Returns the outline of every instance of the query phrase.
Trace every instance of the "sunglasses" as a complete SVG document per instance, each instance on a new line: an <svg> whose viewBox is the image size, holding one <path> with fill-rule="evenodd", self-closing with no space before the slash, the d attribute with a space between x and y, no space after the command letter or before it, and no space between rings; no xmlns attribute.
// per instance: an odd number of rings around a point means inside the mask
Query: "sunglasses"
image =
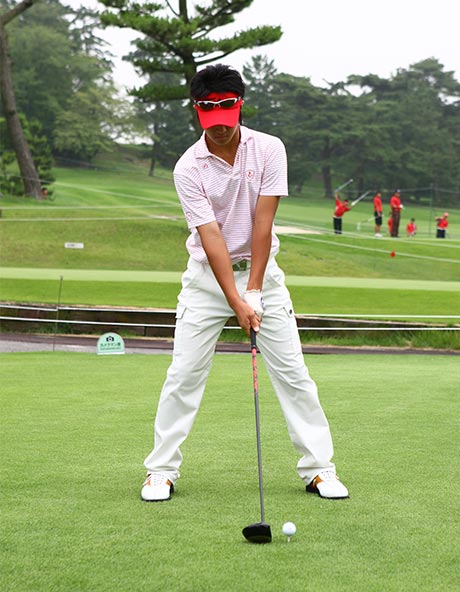
<svg viewBox="0 0 460 592"><path fill-rule="evenodd" d="M241 101L241 97L232 98L224 99L216 101L200 100L195 100L193 105L204 111L210 111L217 107L217 106L223 109L231 109L236 106L239 101Z"/></svg>

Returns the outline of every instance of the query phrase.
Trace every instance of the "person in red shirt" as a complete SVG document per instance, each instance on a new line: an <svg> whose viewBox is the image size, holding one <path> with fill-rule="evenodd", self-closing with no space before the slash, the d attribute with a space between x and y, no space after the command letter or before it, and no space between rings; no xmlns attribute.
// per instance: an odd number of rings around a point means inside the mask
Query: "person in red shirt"
<svg viewBox="0 0 460 592"><path fill-rule="evenodd" d="M380 231L381 229L383 214L383 210L381 198L381 194L379 191L374 197L373 204L374 208L375 230L375 237L383 237Z"/></svg>
<svg viewBox="0 0 460 592"><path fill-rule="evenodd" d="M335 205L336 205L333 217L333 226L335 234L342 234L342 218L345 212L352 210L349 204L349 200L345 199L341 202L337 193L335 195Z"/></svg>
<svg viewBox="0 0 460 592"><path fill-rule="evenodd" d="M408 237L412 237L415 236L417 229L417 227L415 223L415 219L413 218L411 218L410 222L407 224L406 229L407 235Z"/></svg>
<svg viewBox="0 0 460 592"><path fill-rule="evenodd" d="M442 217L439 216L435 218L437 225L436 238L446 238L446 232L448 225L448 219L447 219L449 215L446 211Z"/></svg>
<svg viewBox="0 0 460 592"><path fill-rule="evenodd" d="M393 220L390 212L387 223L388 227L388 232L391 237L392 235L392 230Z"/></svg>
<svg viewBox="0 0 460 592"><path fill-rule="evenodd" d="M400 215L401 210L403 206L400 199L400 192L398 189L393 195L390 200L391 213L392 219L392 226L391 237L398 237L399 233Z"/></svg>

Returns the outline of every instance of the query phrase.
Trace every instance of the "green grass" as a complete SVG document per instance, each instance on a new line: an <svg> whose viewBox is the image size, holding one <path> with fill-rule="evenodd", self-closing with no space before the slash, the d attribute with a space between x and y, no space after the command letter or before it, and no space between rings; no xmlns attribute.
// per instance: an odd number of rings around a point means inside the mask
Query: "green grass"
<svg viewBox="0 0 460 592"><path fill-rule="evenodd" d="M324 315L362 315L371 319L373 315L382 315L388 319L437 323L451 325L458 324L460 313L460 303L457 284L442 282L425 283L382 280L374 287L375 280L354 281L337 278L301 278L297 276L287 280L297 314ZM104 277L111 278L122 276L126 281L92 281L93 273L87 272L88 280L63 279L61 295L61 304L107 305L111 306L175 308L180 284L168 281L174 274L163 272L149 275L150 281L142 282L132 281L138 274L107 272ZM427 347L449 349L460 349L460 331L397 331L385 332L377 331L341 333L332 336L326 331L311 330L301 332L302 342L310 344L373 345L400 347ZM2 278L0 295L3 301L15 300L57 304L60 283L58 277L54 280L30 280L18 278ZM227 341L241 341L242 333L227 330L220 338ZM84 271L68 271L70 277L84 277ZM43 332L54 331L54 325L43 325ZM450 318L427 318L427 314L445 316ZM56 275L55 271L43 271L44 276ZM11 275L20 275L20 270L12 270ZM39 276L39 270L33 270L34 276ZM311 321L310 327L315 326L315 321ZM124 336L131 335L121 330ZM332 287L335 282L340 287Z"/></svg>
<svg viewBox="0 0 460 592"><path fill-rule="evenodd" d="M418 315L422 318L427 315L460 315L460 303L457 291L431 290L414 290L406 288L383 289L381 288L309 286L290 285L288 277L287 281L297 314L323 314L332 315L339 314L386 315L390 319L398 315ZM175 308L181 283L156 281L146 282L88 281L67 280L64 275L61 297L61 304L106 305L144 307ZM57 302L59 290L59 277L54 280L3 279L1 283L1 297L3 301L19 300L53 304Z"/></svg>
<svg viewBox="0 0 460 592"><path fill-rule="evenodd" d="M431 240L419 241L387 238L379 239L353 235L336 237L325 234L319 235L283 236L278 261L287 274L312 276L401 279L453 281L460 281L460 243L442 243ZM395 256L391 257L393 251Z"/></svg>
<svg viewBox="0 0 460 592"><path fill-rule="evenodd" d="M148 177L146 163L139 160L136 151L121 149L98 157L95 169L59 168L52 201L38 202L8 197L1 199L0 238L1 300L56 303L58 291L57 282L33 273L51 270L54 278L64 277L62 303L174 308L179 286L179 276L152 282L144 277L106 280L100 272L179 273L184 270L188 256L184 245L188 232L173 184L171 172L159 169L155 177ZM344 218L344 236L334 236L331 230L332 202L321 197L321 191L313 186L307 188L304 196L281 200L276 222L280 226L293 226L310 231L305 235L280 234L281 246L277 259L287 275L297 313L386 314L455 315L459 310L458 287L460 280L460 210L450 209L449 240L434 240L433 212L428 208L409 204L403 212L401 239L374 239L372 222L361 223L372 215L371 202L363 201ZM411 217L417 218L420 233L413 239L404 238L405 220ZM418 282L418 290L383 285L382 281ZM333 284L303 285L302 278L327 278ZM72 276L76 269L91 275L91 282ZM25 269L26 276L12 276L3 270ZM67 249L64 245L69 242L84 243L84 249ZM357 279L377 281L374 285L352 285ZM434 282L438 282L439 290L433 291ZM443 285L453 291L449 295Z"/></svg>
<svg viewBox="0 0 460 592"><path fill-rule="evenodd" d="M183 592L261 590L268 591L381 592L457 590L459 544L458 495L452 481L460 469L452 444L458 436L458 360L452 356L347 356L311 356L308 361L334 436L338 472L351 491L351 500L336 502L306 495L295 471L297 456L289 441L285 425L262 363L259 372L266 515L275 537L271 546L252 546L240 535L243 526L259 519L252 383L249 356L216 356L203 403L192 434L183 446L184 463L173 501L161 504L142 504L138 495L144 473L142 462L152 445L152 418L170 356L105 356L57 353L2 354L2 491L3 499L1 569L3 590L66 591L152 591L166 588ZM288 545L280 531L285 520L295 521L298 533Z"/></svg>
<svg viewBox="0 0 460 592"><path fill-rule="evenodd" d="M59 168L56 172L57 180L53 201L38 202L9 198L2 198L2 216L0 220L1 262L2 266L70 269L131 270L157 270L182 271L188 258L184 245L188 232L169 172L160 170L155 178L147 177L145 169L126 155L116 168L114 156L109 160L102 160L103 168L96 170ZM344 236L336 237L331 230L332 202L314 195L281 200L276 223L322 233L296 236L281 235L282 244L278 260L288 275L363 277L460 281L460 221L460 211L451 210L450 239L443 241L434 239L429 222L432 212L426 208L413 206L404 216L416 215L420 222L419 235L414 239L406 239L402 231L400 239L373 239L372 224L357 233L356 224L371 207L370 203L360 203L361 210L355 209L347 214ZM65 242L83 242L83 250L65 249ZM389 257L392 251L396 252L396 258Z"/></svg>

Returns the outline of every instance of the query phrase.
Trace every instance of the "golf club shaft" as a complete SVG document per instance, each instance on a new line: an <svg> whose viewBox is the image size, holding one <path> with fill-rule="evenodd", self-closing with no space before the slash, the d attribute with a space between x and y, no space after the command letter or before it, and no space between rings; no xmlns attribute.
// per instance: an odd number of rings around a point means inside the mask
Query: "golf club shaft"
<svg viewBox="0 0 460 592"><path fill-rule="evenodd" d="M250 334L251 336L251 345L252 365L253 377L254 397L255 413L256 433L257 447L258 469L259 487L261 522L264 523L265 519L263 491L262 461L261 450L260 423L258 393L258 383L257 360L257 353L256 336L255 331L251 328Z"/></svg>
<svg viewBox="0 0 460 592"><path fill-rule="evenodd" d="M348 185L353 182L353 179L349 179L349 180L337 188L335 189L335 193L339 192L340 190L344 188Z"/></svg>
<svg viewBox="0 0 460 592"><path fill-rule="evenodd" d="M367 191L364 193L355 200L353 201L351 205L354 206L358 203L365 197L369 194L369 191Z"/></svg>

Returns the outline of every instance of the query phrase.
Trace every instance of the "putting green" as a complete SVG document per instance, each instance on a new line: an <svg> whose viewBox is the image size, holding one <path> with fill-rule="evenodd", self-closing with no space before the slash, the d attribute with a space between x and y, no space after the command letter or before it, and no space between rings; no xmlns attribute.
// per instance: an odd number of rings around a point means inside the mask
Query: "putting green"
<svg viewBox="0 0 460 592"><path fill-rule="evenodd" d="M60 280L60 276L67 280L102 282L106 281L172 283L180 282L182 272L156 271L129 271L107 270L27 268L0 267L0 279ZM460 282L430 281L402 279L327 277L293 276L286 276L287 284L291 286L308 286L317 287L395 289L432 291L460 291Z"/></svg>

